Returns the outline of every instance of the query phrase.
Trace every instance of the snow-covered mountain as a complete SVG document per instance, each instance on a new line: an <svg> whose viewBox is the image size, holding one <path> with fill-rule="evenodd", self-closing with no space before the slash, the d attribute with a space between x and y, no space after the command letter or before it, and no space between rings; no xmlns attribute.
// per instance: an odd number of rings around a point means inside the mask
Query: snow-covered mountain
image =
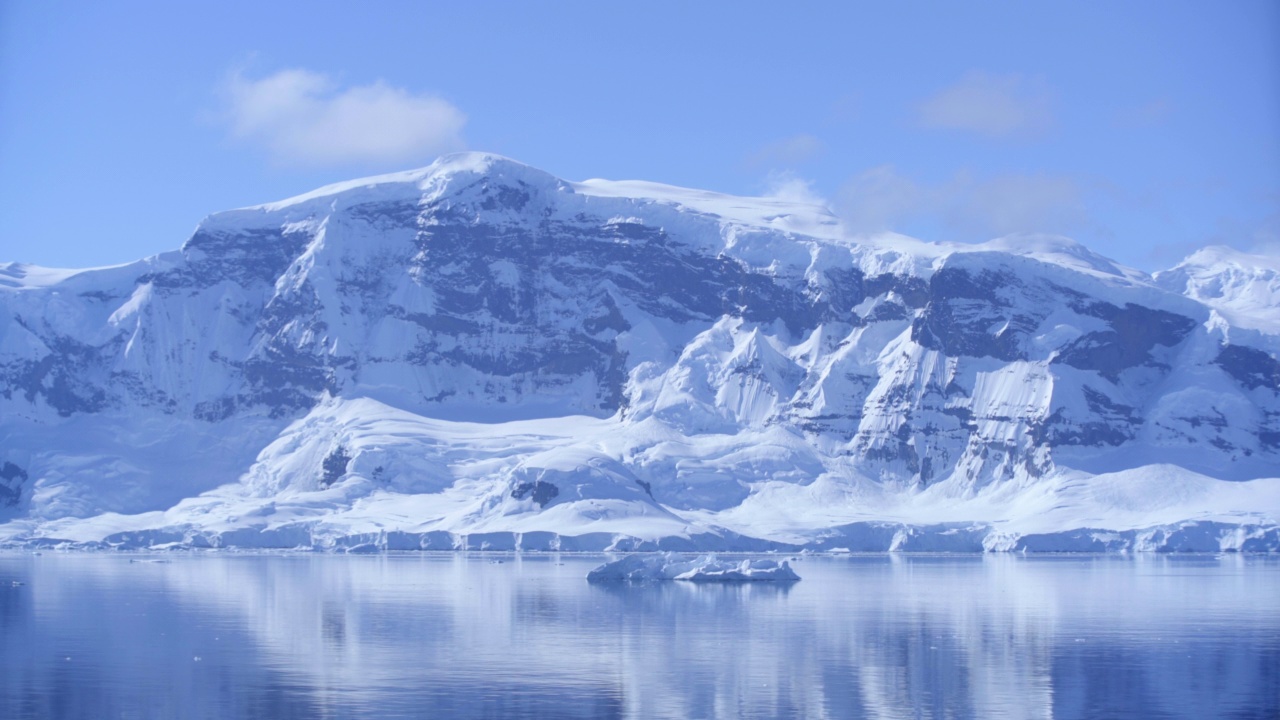
<svg viewBox="0 0 1280 720"><path fill-rule="evenodd" d="M283 202L210 215L180 250L121 266L77 271L0 264L0 542L11 544L153 545L379 548L600 548L1098 549L1280 549L1280 308L1275 261L1211 248L1154 277L1118 265L1063 237L1011 237L976 246L927 243L896 235L850 239L826 209L772 199L733 197L642 182L568 182L495 155L448 155L426 169L334 185Z"/></svg>

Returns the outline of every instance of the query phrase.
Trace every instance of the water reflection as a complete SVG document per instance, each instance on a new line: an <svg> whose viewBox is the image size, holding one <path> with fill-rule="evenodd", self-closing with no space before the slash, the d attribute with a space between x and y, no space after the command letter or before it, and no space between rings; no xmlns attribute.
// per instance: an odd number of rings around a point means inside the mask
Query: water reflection
<svg viewBox="0 0 1280 720"><path fill-rule="evenodd" d="M884 718L1267 717L1280 708L1280 618L1272 607L1280 592L1280 562L1266 558L1136 558L898 557L808 558L796 565L804 580L788 586L668 584L638 587L588 585L583 578L599 557L482 555L177 555L161 558L53 553L0 556L0 718L349 717L863 717Z"/></svg>

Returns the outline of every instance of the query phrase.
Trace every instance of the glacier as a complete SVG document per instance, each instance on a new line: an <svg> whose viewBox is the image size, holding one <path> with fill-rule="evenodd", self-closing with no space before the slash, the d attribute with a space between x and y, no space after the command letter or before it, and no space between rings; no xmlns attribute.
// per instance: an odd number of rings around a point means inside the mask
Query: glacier
<svg viewBox="0 0 1280 720"><path fill-rule="evenodd" d="M341 183L284 201L209 215L179 250L114 267L68 270L0 263L0 545L15 547L148 548L306 548L353 552L429 549L672 551L1280 551L1280 262L1223 248L1208 248L1153 276L1115 263L1064 237L1014 236L975 245L923 241L895 234L851 236L824 207L770 198L744 198L637 181L569 182L497 155L463 152L423 169Z"/></svg>

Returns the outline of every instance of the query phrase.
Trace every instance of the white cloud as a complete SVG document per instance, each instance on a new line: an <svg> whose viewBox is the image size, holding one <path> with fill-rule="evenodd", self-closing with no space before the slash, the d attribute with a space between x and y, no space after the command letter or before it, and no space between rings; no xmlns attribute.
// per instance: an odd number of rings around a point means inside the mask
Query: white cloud
<svg viewBox="0 0 1280 720"><path fill-rule="evenodd" d="M1053 124L1052 99L1046 84L1041 79L1027 78L1017 74L995 75L977 71L968 71L958 82L922 103L919 109L919 121L926 127L969 131L994 137L1031 136L1042 134Z"/></svg>
<svg viewBox="0 0 1280 720"><path fill-rule="evenodd" d="M750 168L791 168L809 161L822 153L825 147L821 140L810 134L800 134L768 144L749 156L745 164Z"/></svg>
<svg viewBox="0 0 1280 720"><path fill-rule="evenodd" d="M237 72L225 86L226 114L233 137L262 145L277 163L306 166L382 166L394 170L435 157L440 153L464 149L461 133L467 117L448 101L429 95L417 95L379 81L370 85L341 87L326 75L302 69L287 69L255 80Z"/></svg>
<svg viewBox="0 0 1280 720"><path fill-rule="evenodd" d="M1039 174L1007 174L980 179L961 172L944 183L922 183L900 174L891 166L880 166L860 173L843 186L837 195L836 208L848 231L855 234L889 231L909 232L912 227L936 226L958 234L959 238L926 238L981 240L1010 234L1039 232L1068 234L1082 230L1106 234L1088 212L1081 187L1070 177Z"/></svg>
<svg viewBox="0 0 1280 720"><path fill-rule="evenodd" d="M813 182L800 177L791 171L773 171L768 174L764 196L794 202L814 205L827 206L827 200L817 193L813 188Z"/></svg>

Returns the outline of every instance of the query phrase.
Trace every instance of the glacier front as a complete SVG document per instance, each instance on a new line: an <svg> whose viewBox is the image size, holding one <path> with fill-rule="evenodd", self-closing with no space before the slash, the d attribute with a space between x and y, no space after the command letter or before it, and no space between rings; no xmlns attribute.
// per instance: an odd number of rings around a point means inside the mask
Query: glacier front
<svg viewBox="0 0 1280 720"><path fill-rule="evenodd" d="M284 201L211 215L179 250L108 269L57 270L12 263L0 265L0 540L8 546L321 548L357 552L393 549L991 551L1280 550L1280 284L1276 261L1213 247L1156 276L1122 267L1065 238L1018 235L979 245L928 243L893 234L853 237L822 207L765 198L741 198L636 181L567 182L497 155L450 155L421 170L347 182Z"/></svg>

